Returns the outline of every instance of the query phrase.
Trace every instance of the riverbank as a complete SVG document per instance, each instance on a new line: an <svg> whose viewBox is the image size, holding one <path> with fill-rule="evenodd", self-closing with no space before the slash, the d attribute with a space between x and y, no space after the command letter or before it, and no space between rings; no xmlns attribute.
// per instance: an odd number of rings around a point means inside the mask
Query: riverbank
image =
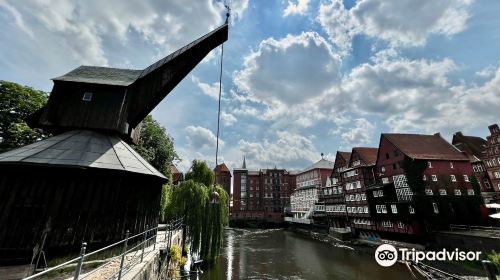
<svg viewBox="0 0 500 280"><path fill-rule="evenodd" d="M329 244L336 247L354 251L372 256L373 257L377 247L383 243L364 239L359 239L341 240L330 235L298 228L290 228L288 230L294 233L320 242ZM463 279L472 280L486 279L484 272L477 264L442 261L435 261L433 262L423 262L424 264L448 273L456 275ZM414 244L391 241L386 242L393 245L397 248L403 248L414 249L422 251L425 251L425 247L419 244Z"/></svg>

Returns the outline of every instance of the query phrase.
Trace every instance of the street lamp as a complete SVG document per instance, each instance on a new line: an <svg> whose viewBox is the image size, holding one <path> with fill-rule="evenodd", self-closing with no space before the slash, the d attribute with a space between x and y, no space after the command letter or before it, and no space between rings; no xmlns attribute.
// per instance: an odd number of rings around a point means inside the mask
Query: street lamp
<svg viewBox="0 0 500 280"><path fill-rule="evenodd" d="M211 195L211 199L210 203L213 204L219 204L220 200L220 196L218 192L215 190L214 190Z"/></svg>

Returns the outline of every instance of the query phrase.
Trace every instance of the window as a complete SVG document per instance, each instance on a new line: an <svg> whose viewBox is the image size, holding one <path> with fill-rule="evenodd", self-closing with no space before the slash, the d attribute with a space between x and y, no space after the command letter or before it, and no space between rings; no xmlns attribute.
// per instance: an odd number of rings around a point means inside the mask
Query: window
<svg viewBox="0 0 500 280"><path fill-rule="evenodd" d="M378 191L373 191L373 197L378 197Z"/></svg>
<svg viewBox="0 0 500 280"><path fill-rule="evenodd" d="M91 101L92 99L93 93L91 92L85 92L83 95L82 100L85 101Z"/></svg>
<svg viewBox="0 0 500 280"><path fill-rule="evenodd" d="M426 181L427 179L426 175L424 173L423 177L423 181Z"/></svg>
<svg viewBox="0 0 500 280"><path fill-rule="evenodd" d="M439 194L442 195L446 195L447 193L445 189L439 189Z"/></svg>
<svg viewBox="0 0 500 280"><path fill-rule="evenodd" d="M392 204L391 207L391 212L395 214L397 214L397 206L394 204Z"/></svg>
<svg viewBox="0 0 500 280"><path fill-rule="evenodd" d="M433 207L433 209L434 213L438 214L439 212L439 211L438 207L436 203L432 203Z"/></svg>
<svg viewBox="0 0 500 280"><path fill-rule="evenodd" d="M398 223L398 228L402 228L400 229L404 228L404 224L400 221L398 221L397 225Z"/></svg>
<svg viewBox="0 0 500 280"><path fill-rule="evenodd" d="M408 207L409 211L410 214L414 214L415 212L415 210L413 206L409 205Z"/></svg>
<svg viewBox="0 0 500 280"><path fill-rule="evenodd" d="M432 179L432 181L438 181L437 176L435 175L431 175Z"/></svg>
<svg viewBox="0 0 500 280"><path fill-rule="evenodd" d="M389 179L387 177L383 177L385 178L382 178L382 183L384 184L388 184L389 183Z"/></svg>
<svg viewBox="0 0 500 280"><path fill-rule="evenodd" d="M456 178L455 175L451 175L450 178L451 176L451 181L456 182Z"/></svg>
<svg viewBox="0 0 500 280"><path fill-rule="evenodd" d="M377 213L381 213L381 205L376 205L376 211Z"/></svg>
<svg viewBox="0 0 500 280"><path fill-rule="evenodd" d="M468 175L463 175L464 180L465 182L469 182L469 180Z"/></svg>
<svg viewBox="0 0 500 280"><path fill-rule="evenodd" d="M381 205L381 209L382 213L387 213L387 210L386 205Z"/></svg>
<svg viewBox="0 0 500 280"><path fill-rule="evenodd" d="M366 199L366 194L364 193L362 195L361 193L361 198L364 202Z"/></svg>
<svg viewBox="0 0 500 280"><path fill-rule="evenodd" d="M433 195L433 193L432 189L425 189L425 194L428 195Z"/></svg>
<svg viewBox="0 0 500 280"><path fill-rule="evenodd" d="M381 172L384 173L385 171L385 167L381 167Z"/></svg>
<svg viewBox="0 0 500 280"><path fill-rule="evenodd" d="M486 188L489 189L491 188L491 186L488 180L489 179L484 179L483 182Z"/></svg>
<svg viewBox="0 0 500 280"><path fill-rule="evenodd" d="M431 168L432 168L432 164L429 160L428 162L428 167Z"/></svg>
<svg viewBox="0 0 500 280"><path fill-rule="evenodd" d="M364 209L364 213L369 213L368 206L365 206Z"/></svg>
<svg viewBox="0 0 500 280"><path fill-rule="evenodd" d="M455 189L454 192L455 195L461 195L461 190L459 189Z"/></svg>
<svg viewBox="0 0 500 280"><path fill-rule="evenodd" d="M453 170L454 167L452 162L450 162L450 168L452 168Z"/></svg>
<svg viewBox="0 0 500 280"><path fill-rule="evenodd" d="M383 197L384 196L383 191L384 190L380 190L378 191L379 193L379 197Z"/></svg>
<svg viewBox="0 0 500 280"><path fill-rule="evenodd" d="M467 191L468 195L474 195L474 190L472 189L468 189Z"/></svg>
<svg viewBox="0 0 500 280"><path fill-rule="evenodd" d="M478 166L474 165L473 166L473 170L474 172L478 172Z"/></svg>

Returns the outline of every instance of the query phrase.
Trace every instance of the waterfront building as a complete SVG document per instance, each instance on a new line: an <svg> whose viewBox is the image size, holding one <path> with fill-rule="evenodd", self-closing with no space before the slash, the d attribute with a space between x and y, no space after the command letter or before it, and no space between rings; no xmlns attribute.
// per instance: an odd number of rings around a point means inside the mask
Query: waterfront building
<svg viewBox="0 0 500 280"><path fill-rule="evenodd" d="M334 162L322 158L322 159L296 174L296 186L294 191L290 198L290 206L292 217L288 220L293 222L311 224L313 215L316 214L318 218L325 216L325 204L317 204L320 195L323 189L326 185L334 166Z"/></svg>
<svg viewBox="0 0 500 280"><path fill-rule="evenodd" d="M360 234L364 235L368 235L375 230L375 225L371 218L371 212L369 208L366 188L374 184L375 182L374 167L376 162L378 149L366 147L356 147L352 149L348 167L341 172L344 190L344 197L346 208L346 212L349 226L354 235L359 236Z"/></svg>
<svg viewBox="0 0 500 280"><path fill-rule="evenodd" d="M343 232L350 231L350 227L348 223L344 193L344 181L341 173L348 168L351 154L350 152L337 151L334 163L334 167L323 191L323 195L319 199L319 203L323 202L325 205L325 211L330 232L335 231L339 231Z"/></svg>
<svg viewBox="0 0 500 280"><path fill-rule="evenodd" d="M172 163L170 167L172 178L172 185L176 186L180 185L180 184L184 179L184 174L178 170L176 166L173 164Z"/></svg>
<svg viewBox="0 0 500 280"><path fill-rule="evenodd" d="M290 204L290 197L295 185L295 176L285 169L261 169L257 171L246 169L246 161L245 158L242 167L233 169L233 204L230 213L232 220L256 220L275 223L280 223L284 221L284 215L285 207Z"/></svg>
<svg viewBox="0 0 500 280"><path fill-rule="evenodd" d="M464 153L469 159L472 166L474 176L475 176L479 183L482 195L485 203L489 203L496 198L497 194L494 189L486 168L485 164L482 159L485 157L486 153L487 141L481 137L473 136L465 136L461 131L454 133L452 140L452 144L458 149Z"/></svg>
<svg viewBox="0 0 500 280"><path fill-rule="evenodd" d="M231 180L232 176L230 171L226 164L222 162L222 164L217 165L214 170L215 178L215 183L222 186L222 187L227 193L230 199L231 197Z"/></svg>
<svg viewBox="0 0 500 280"><path fill-rule="evenodd" d="M433 135L405 134L381 134L375 172L377 183L368 188L368 199L370 203L370 208L377 230L381 236L394 239L402 238L414 240L423 232L428 230L448 228L450 224L470 224L479 223L481 219L481 204L482 200L479 192L473 189L470 180L473 173L469 158L445 140L438 133ZM423 166L423 171L419 176L420 187L410 186L403 166L404 162Z"/></svg>
<svg viewBox="0 0 500 280"><path fill-rule="evenodd" d="M491 181L494 192L496 192L496 199L499 200L500 194L500 130L498 124L493 124L488 127L491 135L487 137L487 141L486 152L483 160L489 177Z"/></svg>

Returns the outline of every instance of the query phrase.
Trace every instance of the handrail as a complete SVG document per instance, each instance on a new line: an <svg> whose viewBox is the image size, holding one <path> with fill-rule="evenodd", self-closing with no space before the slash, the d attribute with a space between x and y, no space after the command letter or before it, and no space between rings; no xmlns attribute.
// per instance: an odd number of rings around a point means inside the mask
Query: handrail
<svg viewBox="0 0 500 280"><path fill-rule="evenodd" d="M75 270L75 279L79 279L79 273L84 259L90 256L101 252L124 243L125 251L118 256L127 254L135 250L141 246L149 242L154 239L155 240L154 245L156 245L156 238L157 240L159 226L158 226L145 230L137 234L132 236L128 236L128 230L127 233L126 238L104 247L94 251L86 254L84 250L82 250L81 255L75 258L27 277L23 278L23 280L30 280L44 275L50 272L61 268L73 263L77 263L77 266ZM183 222L183 218L178 218L170 221L164 231L178 230ZM133 247L127 250L127 246L126 242L139 236L143 236L143 240ZM97 268L88 272L80 278L85 278L85 277L106 266L112 262L115 257L113 257ZM147 234L152 231L154 231L154 235L146 239ZM141 258L145 257L144 256L144 249L143 247ZM87 244L83 243L82 247L85 247ZM120 271L123 269L120 267ZM127 270L125 273L129 271ZM118 273L114 273L114 275Z"/></svg>

